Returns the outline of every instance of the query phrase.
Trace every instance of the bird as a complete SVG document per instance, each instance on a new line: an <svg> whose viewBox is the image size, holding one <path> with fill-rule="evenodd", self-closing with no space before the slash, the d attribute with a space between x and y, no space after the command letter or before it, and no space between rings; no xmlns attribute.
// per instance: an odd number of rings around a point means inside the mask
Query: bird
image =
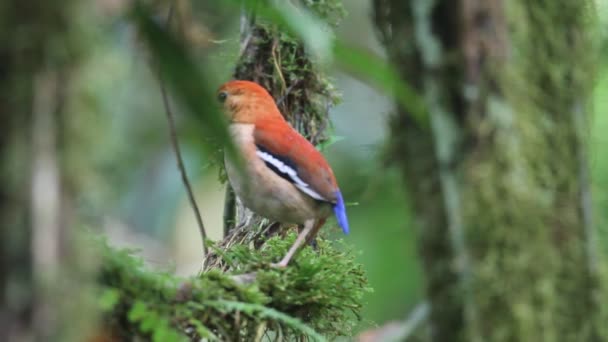
<svg viewBox="0 0 608 342"><path fill-rule="evenodd" d="M287 267L290 261L304 243L312 241L329 216L334 214L345 235L349 233L349 227L344 200L331 167L321 153L286 121L269 92L258 83L242 80L232 80L221 85L217 91L217 97L228 120L229 131L237 152L236 157L224 152L225 167L229 183L245 207L262 216L278 222L304 226L295 241L281 261L272 266ZM240 156L242 163L236 161Z"/></svg>

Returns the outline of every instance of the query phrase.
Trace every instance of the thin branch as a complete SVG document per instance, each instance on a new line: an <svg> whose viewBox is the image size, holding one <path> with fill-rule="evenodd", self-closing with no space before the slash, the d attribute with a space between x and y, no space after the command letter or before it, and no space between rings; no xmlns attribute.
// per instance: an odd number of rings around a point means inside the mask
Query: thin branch
<svg viewBox="0 0 608 342"><path fill-rule="evenodd" d="M177 166L180 172L182 181L188 195L189 201L194 213L202 240L203 260L203 264L208 252L206 244L207 236L199 208L196 201L184 164L176 132L174 116L171 108L161 70L158 75L161 94L168 122L171 143L176 157ZM168 29L173 11L173 2L170 6L166 24Z"/></svg>
<svg viewBox="0 0 608 342"><path fill-rule="evenodd" d="M294 88L296 86L300 83L301 79L298 79L290 85L281 97L276 101L277 107L279 107L291 92ZM329 112L329 109L328 108L327 113Z"/></svg>
<svg viewBox="0 0 608 342"><path fill-rule="evenodd" d="M420 325L426 321L429 315L430 311L430 306L428 302L425 302L418 304L408 317L403 323L401 333L398 337L399 341L404 341L408 339L417 329Z"/></svg>
<svg viewBox="0 0 608 342"><path fill-rule="evenodd" d="M358 341L361 342L384 341L407 341L429 317L430 309L429 303L425 301L417 305L404 321L390 322L376 329L365 331L358 336Z"/></svg>
<svg viewBox="0 0 608 342"><path fill-rule="evenodd" d="M253 35L251 28L253 18L251 18L244 7L241 12L240 21L240 28L241 38L240 43L239 56L237 60L240 60L243 55L247 49Z"/></svg>

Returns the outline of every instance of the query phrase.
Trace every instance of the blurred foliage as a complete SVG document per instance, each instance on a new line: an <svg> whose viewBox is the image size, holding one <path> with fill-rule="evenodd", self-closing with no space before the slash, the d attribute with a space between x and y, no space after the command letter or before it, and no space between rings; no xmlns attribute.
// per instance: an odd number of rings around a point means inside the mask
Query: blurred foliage
<svg viewBox="0 0 608 342"><path fill-rule="evenodd" d="M344 7L342 0L304 0L305 5L314 12L317 16L325 21L333 27L337 27L347 14L346 10Z"/></svg>
<svg viewBox="0 0 608 342"><path fill-rule="evenodd" d="M412 87L407 83L400 79L397 69L386 61L370 53L346 44L340 41L336 41L333 50L336 60L336 64L345 71L353 74L361 78L377 87L384 92L392 95L396 99L397 103L410 112L413 118L423 127L428 128L427 116L425 105L420 94Z"/></svg>
<svg viewBox="0 0 608 342"><path fill-rule="evenodd" d="M106 311L106 323L116 335L150 337L156 341L180 340L187 336L194 339L207 338L214 340L250 340L263 334L277 334L293 336L305 336L318 340L324 340L321 335L330 338L341 335L351 335L362 308L361 297L369 290L365 275L360 265L354 262L352 251L343 248L337 249L328 241L319 239L317 251L307 246L296 258L290 268L278 269L267 266L272 262L281 258L295 240L296 234L289 234L285 239L273 238L260 250L241 245L222 252L221 256L230 266L230 271L226 273L214 270L186 279L178 278L168 273L145 270L141 259L132 256L132 251L126 250L118 251L111 248L102 240L94 241L94 246L101 250L102 263L98 281L105 288L100 295L100 307ZM257 272L253 284L237 283L231 276L253 271Z"/></svg>
<svg viewBox="0 0 608 342"><path fill-rule="evenodd" d="M202 122L199 128L204 135L216 140L226 153L236 156L236 152L228 132L227 123L223 116L214 95L215 89L210 86L209 77L205 75L203 69L199 67L183 44L172 36L167 30L162 28L152 17L151 12L145 7L136 2L133 13L134 19L144 40L150 49L151 54L155 57L159 69L161 82L166 81L175 96L184 106L192 114ZM209 153L213 155L220 147L210 145Z"/></svg>
<svg viewBox="0 0 608 342"><path fill-rule="evenodd" d="M366 294L364 298L366 303L363 309L364 320L360 328L374 326L379 323L402 317L423 298L422 287L422 273L417 258L415 233L410 224L411 220L410 203L401 190L403 185L396 170L371 170L363 168L356 173L351 173L345 178L350 185L346 187L345 197L356 198L360 203L347 206L353 232L348 241L360 252L356 260L361 262L367 274L369 282L375 291ZM354 160L343 164L338 164L338 170L356 165ZM369 176L379 173L384 176L380 177Z"/></svg>

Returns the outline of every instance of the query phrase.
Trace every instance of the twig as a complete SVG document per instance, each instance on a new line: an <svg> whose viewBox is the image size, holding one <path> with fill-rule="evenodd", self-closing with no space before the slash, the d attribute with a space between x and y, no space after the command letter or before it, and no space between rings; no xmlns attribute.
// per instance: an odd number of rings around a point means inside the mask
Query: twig
<svg viewBox="0 0 608 342"><path fill-rule="evenodd" d="M429 315L430 309L428 302L423 302L418 304L405 320L400 322L391 322L385 325L375 329L366 331L359 335L358 340L360 342L391 341L405 341L412 336L419 326L427 320Z"/></svg>
<svg viewBox="0 0 608 342"><path fill-rule="evenodd" d="M407 319L403 323L401 333L399 336L399 340L403 341L407 340L424 321L428 318L430 309L429 304L430 303L424 302L417 305L415 309L411 312Z"/></svg>
<svg viewBox="0 0 608 342"><path fill-rule="evenodd" d="M176 158L177 166L180 172L182 181L188 195L189 201L194 213L202 240L203 260L203 269L204 267L204 262L208 253L206 245L207 236L198 205L195 199L192 189L184 164L177 136L173 113L171 108L161 70L158 74L160 89L165 110L169 126L170 139ZM173 2L170 5L166 23L168 29L173 11Z"/></svg>
<svg viewBox="0 0 608 342"><path fill-rule="evenodd" d="M281 82L282 88L282 95L285 94L286 88L287 90L287 85L286 81L282 72L281 66L279 64L279 60L277 57L277 40L276 37L273 41L271 52L273 63L274 66Z"/></svg>
<svg viewBox="0 0 608 342"><path fill-rule="evenodd" d="M282 96L282 97L278 99L276 103L278 107L279 106L282 104L282 103L296 86L300 83L301 79L297 79L290 85ZM326 111L329 112L329 109Z"/></svg>
<svg viewBox="0 0 608 342"><path fill-rule="evenodd" d="M239 52L239 56L237 60L240 60L243 55L247 49L253 35L251 30L249 28L251 25L252 18L249 18L247 11L243 8L241 13L240 22L240 28L241 36Z"/></svg>

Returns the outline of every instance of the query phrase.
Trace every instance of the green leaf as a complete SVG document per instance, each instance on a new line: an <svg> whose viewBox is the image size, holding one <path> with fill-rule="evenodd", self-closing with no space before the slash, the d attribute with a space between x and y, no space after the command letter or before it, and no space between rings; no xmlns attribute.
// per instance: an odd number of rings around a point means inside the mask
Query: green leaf
<svg viewBox="0 0 608 342"><path fill-rule="evenodd" d="M111 288L109 288L104 290L99 299L99 305L102 311L109 311L113 309L120 300L120 293L117 289Z"/></svg>
<svg viewBox="0 0 608 342"><path fill-rule="evenodd" d="M153 19L152 13L139 2L133 8L132 15L142 37L146 43L156 63L161 78L171 90L176 99L197 118L202 122L201 129L205 136L215 139L223 144L227 152L233 156L237 156L236 152L228 131L227 123L220 109L215 97L215 90L209 86L211 78L197 65L187 49L180 41ZM213 153L214 149L208 152Z"/></svg>
<svg viewBox="0 0 608 342"><path fill-rule="evenodd" d="M333 34L328 25L313 15L306 9L301 7L297 7L289 1L274 1L273 3L277 13L273 16L280 16L283 23L287 23L292 30L300 37L306 47L317 57L324 61L328 61L332 56L332 48Z"/></svg>
<svg viewBox="0 0 608 342"><path fill-rule="evenodd" d="M341 136L331 135L327 140L315 146L319 151L323 151L329 147L330 146L336 143L345 139L345 137Z"/></svg>
<svg viewBox="0 0 608 342"><path fill-rule="evenodd" d="M145 316L147 312L147 308L144 302L138 301L136 301L131 308L128 314L128 317L129 321L133 322L137 321L141 319Z"/></svg>
<svg viewBox="0 0 608 342"><path fill-rule="evenodd" d="M192 318L188 320L188 321L195 329L198 335L202 338L206 338L210 340L211 341L217 341L220 339L214 334L198 320L193 318Z"/></svg>
<svg viewBox="0 0 608 342"><path fill-rule="evenodd" d="M171 342L186 341L189 340L174 329L170 327L169 323L165 320L159 320L156 326L152 335L152 341L157 342Z"/></svg>
<svg viewBox="0 0 608 342"><path fill-rule="evenodd" d="M351 74L375 85L383 91L393 95L397 101L418 123L422 127L428 127L426 108L423 99L419 93L408 84L399 78L399 72L391 65L386 61L379 57L370 53L346 44L336 39L334 46L334 51L335 61L338 66L345 71Z"/></svg>

